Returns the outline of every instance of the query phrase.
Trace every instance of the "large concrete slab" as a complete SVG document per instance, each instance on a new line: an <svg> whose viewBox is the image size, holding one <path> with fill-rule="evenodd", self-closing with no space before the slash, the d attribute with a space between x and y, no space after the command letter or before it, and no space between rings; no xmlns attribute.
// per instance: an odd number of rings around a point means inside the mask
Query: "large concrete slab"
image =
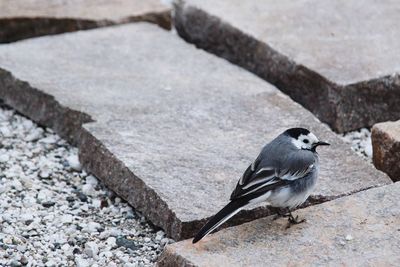
<svg viewBox="0 0 400 267"><path fill-rule="evenodd" d="M6 43L37 36L47 35L99 27L130 22L143 21L147 21L155 23L167 29L170 29L170 9L159 0L84 0L69 0L65 1L59 0L0 0L0 43Z"/></svg>
<svg viewBox="0 0 400 267"><path fill-rule="evenodd" d="M114 27L29 40L0 47L0 96L9 105L44 125L52 127L63 136L79 144L82 164L156 224L164 228L171 237L180 239L192 236L204 222L226 203L239 177L264 144L289 127L304 126L313 130L320 138L333 144L329 149L321 149L321 179L309 204L318 203L357 191L391 182L389 178L358 157L332 132L310 113L269 84L252 74L204 51L186 43L175 35L145 23ZM231 222L235 224L272 213L263 206L245 211Z"/></svg>
<svg viewBox="0 0 400 267"><path fill-rule="evenodd" d="M255 73L273 84L311 111L319 118L330 125L334 130L341 132L368 126L380 121L400 119L400 55L398 51L400 39L400 30L398 26L398 19L400 15L400 1L357 1L335 0L331 1L305 0L296 1L252 0L247 1L233 0L214 1L210 0L183 0L176 6L174 22L179 34L189 41L203 48L227 59Z"/></svg>
<svg viewBox="0 0 400 267"><path fill-rule="evenodd" d="M158 266L274 266L398 266L400 259L400 207L398 203L398 197L400 193L400 182L392 185L369 190L319 205L300 210L296 214L307 218L307 222L286 229L287 219L283 218L274 221L269 218L260 219L243 225L226 229L212 235L195 245L188 240L168 245L160 258Z"/></svg>
<svg viewBox="0 0 400 267"><path fill-rule="evenodd" d="M393 181L400 181L400 121L393 122L385 122L376 124L372 129L372 136L371 134L373 149L373 162L377 169L381 170L388 174Z"/></svg>

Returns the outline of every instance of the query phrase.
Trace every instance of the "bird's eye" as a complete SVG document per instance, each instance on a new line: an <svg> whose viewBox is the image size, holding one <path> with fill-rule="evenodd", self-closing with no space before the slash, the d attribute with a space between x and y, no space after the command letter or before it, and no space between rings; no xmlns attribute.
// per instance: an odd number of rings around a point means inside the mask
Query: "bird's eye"
<svg viewBox="0 0 400 267"><path fill-rule="evenodd" d="M309 143L309 140L308 139L304 139L303 141L305 144Z"/></svg>

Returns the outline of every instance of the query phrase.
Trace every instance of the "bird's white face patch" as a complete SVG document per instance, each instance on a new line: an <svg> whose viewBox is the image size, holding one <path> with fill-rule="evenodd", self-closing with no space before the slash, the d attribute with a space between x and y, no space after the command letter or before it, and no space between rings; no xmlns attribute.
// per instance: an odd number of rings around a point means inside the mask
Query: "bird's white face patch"
<svg viewBox="0 0 400 267"><path fill-rule="evenodd" d="M293 138L292 139L292 143L299 149L311 149L313 145L319 141L317 137L312 133L308 133L307 135L300 134L297 139Z"/></svg>

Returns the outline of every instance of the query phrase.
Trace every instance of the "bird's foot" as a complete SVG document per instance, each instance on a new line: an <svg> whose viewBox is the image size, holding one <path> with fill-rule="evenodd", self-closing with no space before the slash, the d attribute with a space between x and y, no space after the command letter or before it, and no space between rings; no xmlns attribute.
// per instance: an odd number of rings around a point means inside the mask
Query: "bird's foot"
<svg viewBox="0 0 400 267"><path fill-rule="evenodd" d="M300 220L297 214L296 217L293 216L291 212L289 212L288 219L288 223L289 221L287 228L289 228L293 225L295 224L299 224L307 221L305 220L307 219L302 219Z"/></svg>

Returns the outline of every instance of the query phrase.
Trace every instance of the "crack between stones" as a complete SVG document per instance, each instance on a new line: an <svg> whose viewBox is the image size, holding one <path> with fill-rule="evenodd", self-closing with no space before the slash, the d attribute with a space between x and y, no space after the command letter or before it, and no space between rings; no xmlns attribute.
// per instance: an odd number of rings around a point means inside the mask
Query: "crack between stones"
<svg viewBox="0 0 400 267"><path fill-rule="evenodd" d="M231 227L236 226L269 216L278 214L273 210L275 209L265 206L263 207L258 207L254 209L250 210L243 210L230 220L223 225L218 228L215 232ZM312 206L321 204L344 197L348 196L365 191L375 188L385 186L385 184L377 184L379 185L374 185L354 190L334 196L312 195L309 198L306 202L294 210L304 209ZM212 217L192 222L195 227L197 231ZM189 236L186 238L190 238L193 236Z"/></svg>
<svg viewBox="0 0 400 267"><path fill-rule="evenodd" d="M46 17L22 17L6 18L0 19L0 43L9 43L29 38L41 36L52 35L82 30L86 30L129 23L136 22L146 22L153 23L164 29L169 30L171 29L171 16L170 11L166 11L162 12L149 12L141 15L131 16L117 20L113 20L103 19L99 20L89 19L84 19L65 17L58 18Z"/></svg>
<svg viewBox="0 0 400 267"><path fill-rule="evenodd" d="M315 195L311 195L308 200L304 204L299 207L299 209L302 209L311 206L320 204L351 195L365 191L375 188L385 186L385 184L376 184L378 185L373 185L359 189L357 189L344 193L340 194L336 196L331 196Z"/></svg>

